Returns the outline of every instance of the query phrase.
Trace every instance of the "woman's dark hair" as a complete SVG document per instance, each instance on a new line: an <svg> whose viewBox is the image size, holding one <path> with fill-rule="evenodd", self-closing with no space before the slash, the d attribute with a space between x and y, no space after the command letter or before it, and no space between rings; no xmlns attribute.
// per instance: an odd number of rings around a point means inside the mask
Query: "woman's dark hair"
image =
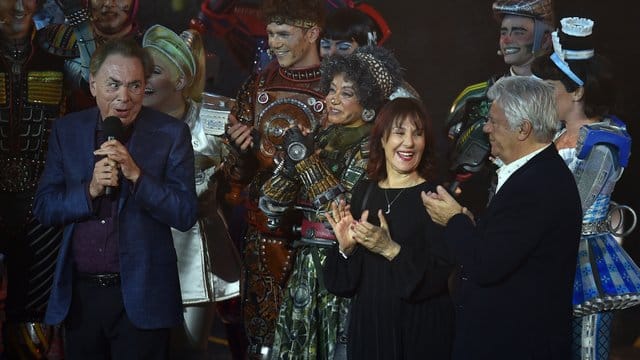
<svg viewBox="0 0 640 360"><path fill-rule="evenodd" d="M584 111L586 116L590 118L597 117L602 117L609 114L613 109L616 99L614 78L610 62L604 57L596 54L593 58L582 60L567 60L569 67L580 79L584 81L584 94L582 100L584 104ZM532 64L532 73L536 76L544 80L554 80L559 81L564 85L566 92L573 92L580 87L563 72L557 66L548 55L537 57Z"/></svg>
<svg viewBox="0 0 640 360"><path fill-rule="evenodd" d="M389 94L387 94L381 85L381 81L385 81L395 90L400 84L402 77L402 71L399 63L390 51L381 47L367 46L356 49L351 55L334 55L323 59L321 66L321 77L320 86L323 94L328 94L332 82L334 77L339 74L344 74L345 79L351 81L360 104L366 109L378 110L388 99ZM380 67L373 68L371 63L364 60L364 54L372 56Z"/></svg>
<svg viewBox="0 0 640 360"><path fill-rule="evenodd" d="M338 8L327 17L325 26L321 37L332 40L338 40L355 41L359 46L376 45L376 41L380 40L380 35L377 30L377 27L371 18L363 12L353 8ZM372 31L375 35L374 43L370 43L369 35Z"/></svg>
<svg viewBox="0 0 640 360"><path fill-rule="evenodd" d="M436 166L435 161L435 148L432 123L431 119L421 101L413 98L396 98L383 106L375 121L370 138L370 151L367 169L367 174L370 179L374 181L381 181L387 178L386 160L383 146L383 142L387 141L393 128L399 126L406 119L412 122L417 129L422 129L425 140L425 148L420 161L416 170L419 175L425 179L432 180L436 177L435 170Z"/></svg>

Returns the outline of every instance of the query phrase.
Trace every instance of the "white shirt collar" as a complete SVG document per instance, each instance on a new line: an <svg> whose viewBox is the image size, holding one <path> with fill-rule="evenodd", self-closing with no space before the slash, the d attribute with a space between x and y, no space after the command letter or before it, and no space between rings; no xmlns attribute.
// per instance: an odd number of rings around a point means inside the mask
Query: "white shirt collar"
<svg viewBox="0 0 640 360"><path fill-rule="evenodd" d="M502 166L497 169L496 172L498 176L498 179L496 187L496 194L504 183L508 180L510 176L529 161L529 160L552 144L550 144L537 150L514 161L508 164Z"/></svg>

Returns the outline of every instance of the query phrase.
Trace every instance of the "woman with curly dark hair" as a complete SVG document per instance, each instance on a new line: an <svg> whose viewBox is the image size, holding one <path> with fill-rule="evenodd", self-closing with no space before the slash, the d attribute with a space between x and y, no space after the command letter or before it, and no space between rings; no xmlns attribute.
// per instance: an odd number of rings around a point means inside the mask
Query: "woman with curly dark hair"
<svg viewBox="0 0 640 360"><path fill-rule="evenodd" d="M349 301L329 293L324 286L321 268L328 250L335 245L335 238L323 215L331 203L341 198L349 198L353 186L366 175L366 169L370 133L376 113L400 82L400 66L389 51L381 48L365 47L348 56L336 56L325 59L321 67L322 74L321 87L326 96L327 126L312 138L307 129L291 128L285 134L285 144L286 154L272 177L262 188L261 209L276 222L279 215L294 208L303 211L300 238L293 241L296 252L292 273L287 283L278 317L271 359L335 359L337 343L343 335Z"/></svg>
<svg viewBox="0 0 640 360"><path fill-rule="evenodd" d="M415 216L424 212L420 196L421 191L434 191L434 145L431 121L420 101L412 98L397 98L382 107L372 131L367 172L369 180L360 182L354 189L350 205L343 201L332 205L332 211L326 215L340 245L329 250L324 269L325 286L331 293L352 299L347 350L350 359L449 359L453 332L453 307L448 294L447 279L453 268L453 259L440 235L441 229L427 216Z"/></svg>

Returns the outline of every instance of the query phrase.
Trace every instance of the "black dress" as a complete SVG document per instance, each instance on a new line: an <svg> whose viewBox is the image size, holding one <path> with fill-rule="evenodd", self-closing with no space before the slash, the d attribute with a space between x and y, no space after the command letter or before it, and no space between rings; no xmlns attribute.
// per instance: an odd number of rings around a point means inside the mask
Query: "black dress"
<svg viewBox="0 0 640 360"><path fill-rule="evenodd" d="M345 260L336 247L329 252L324 268L325 287L338 296L353 297L349 326L348 353L350 359L449 359L453 334L453 307L448 294L447 279L453 268L453 260L441 236L442 228L432 222L423 205L420 196L421 191L434 191L435 185L424 183L404 190L392 204L390 214L385 215L392 239L402 246L399 254L391 261L360 246ZM388 209L383 189L373 182L365 207L370 211L368 221L378 225L377 211ZM353 217L359 220L362 210L363 197L371 182L363 181L354 188L351 204ZM402 189L387 189L387 197L391 202Z"/></svg>

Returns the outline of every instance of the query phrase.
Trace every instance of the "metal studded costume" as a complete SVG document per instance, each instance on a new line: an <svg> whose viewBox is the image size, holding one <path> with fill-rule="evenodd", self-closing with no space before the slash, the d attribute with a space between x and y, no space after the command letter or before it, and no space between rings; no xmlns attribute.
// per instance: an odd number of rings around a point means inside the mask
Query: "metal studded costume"
<svg viewBox="0 0 640 360"><path fill-rule="evenodd" d="M7 336L8 341L7 352L24 356L46 353L49 349L53 329L41 323L49 295L55 262L62 235L61 228L45 228L32 216L31 207L38 180L44 165L49 134L53 121L65 112L66 102L63 87L63 58L48 54L38 46L38 39L43 33L34 31L22 40L1 39L0 50L0 166L0 252L5 254L8 274L8 294L6 311L8 323Z"/></svg>
<svg viewBox="0 0 640 360"><path fill-rule="evenodd" d="M245 240L243 255L242 303L246 329L250 344L250 352L260 354L263 346L269 347L273 341L273 333L279 306L283 296L282 292L292 267L293 253L292 242L295 236L292 232L293 225L299 223L299 214L287 213L277 227L269 227L266 216L258 207L260 188L273 172L274 166L273 158L283 151L282 145L285 131L291 126L301 125L313 131L319 127L324 111L323 97L319 88L320 73L319 65L310 68L293 70L280 67L277 62L273 62L262 72L250 78L239 94L235 111L236 117L242 122L254 127L254 147L246 153L232 152L226 168L233 189L231 197L240 198L240 193L248 183L244 199L247 210L248 229Z"/></svg>
<svg viewBox="0 0 640 360"><path fill-rule="evenodd" d="M340 105L342 97L330 87L336 75L342 74L352 84L358 103L363 109L359 118L354 113L350 123L337 123L319 132L310 144L310 136L305 136L297 129L288 130L285 136L286 159L263 186L260 206L267 215L276 219L291 208L302 210L304 215L298 236L293 245L297 250L292 274L289 279L279 313L271 359L331 359L346 348L347 323L350 300L338 297L328 292L324 285L322 266L331 247L336 246L336 239L324 215L329 210L332 203L341 199L350 200L351 192L357 182L365 178L369 152L369 144L373 118L368 119L365 114L377 111L401 83L400 65L387 49L368 46L356 49L352 55L328 57L322 64L323 77L322 82L323 90L328 94L326 98L327 106L337 108L336 112L345 111ZM334 121L333 115L329 113L328 122ZM339 121L343 115L337 115Z"/></svg>
<svg viewBox="0 0 640 360"><path fill-rule="evenodd" d="M329 293L324 287L322 279L322 268L328 248L334 246L336 240L329 225L323 217L331 203L339 196L349 200L351 190L357 181L364 177L368 156L368 146L371 123L355 128L332 126L317 135L316 141L322 149L320 153L300 162L296 167L299 171L300 191L296 200L299 208L305 209L301 227L301 237L292 244L297 248L292 275L289 280L279 314L272 354L274 359L332 359L339 335L345 332L349 299L341 298ZM285 175L279 174L266 183L263 190L265 194L280 193L282 189L273 189Z"/></svg>

